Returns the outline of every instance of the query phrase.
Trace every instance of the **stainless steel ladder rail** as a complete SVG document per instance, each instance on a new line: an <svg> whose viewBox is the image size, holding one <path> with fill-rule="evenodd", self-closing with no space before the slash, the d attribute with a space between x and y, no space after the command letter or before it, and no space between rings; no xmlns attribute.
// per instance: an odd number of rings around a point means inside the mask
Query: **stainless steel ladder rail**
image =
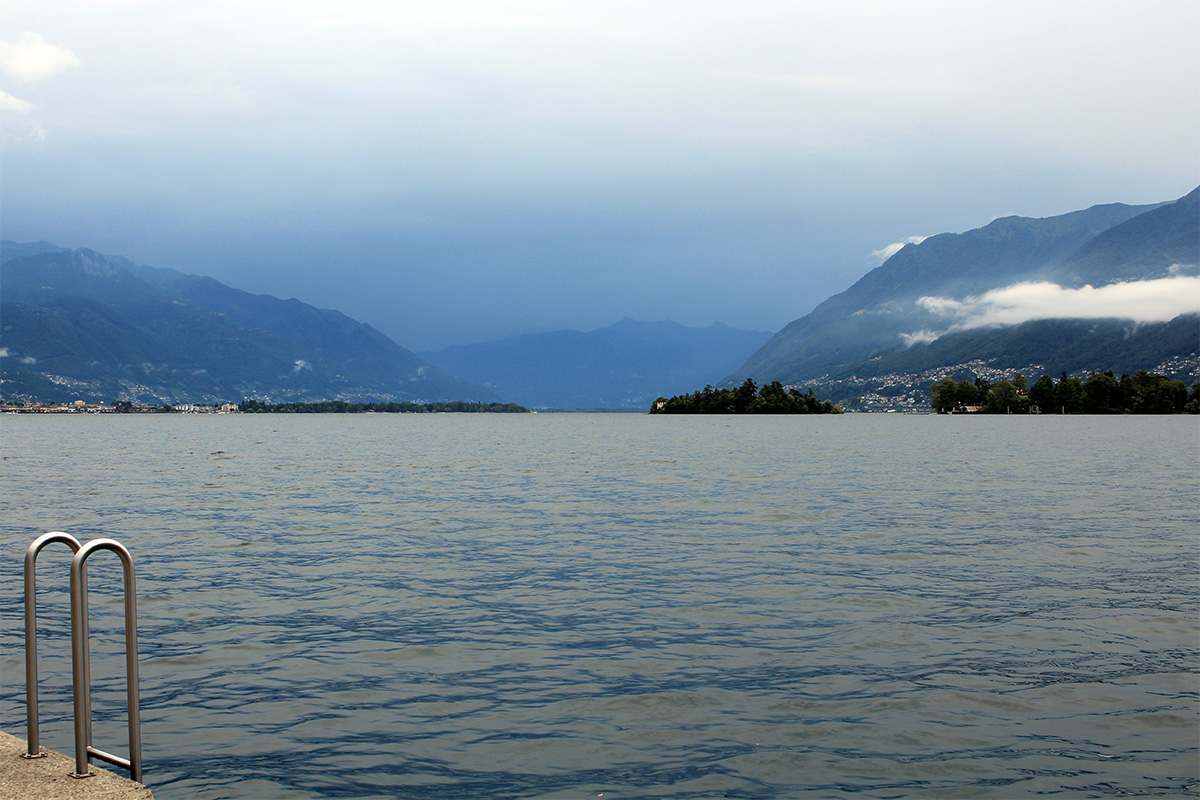
<svg viewBox="0 0 1200 800"><path fill-rule="evenodd" d="M97 539L81 546L77 540L67 534L52 532L39 537L26 553L26 636L27 708L29 731L29 752L25 757L36 757L39 753L36 687L36 602L34 592L34 577L37 552L52 541L61 541L71 546L74 552L70 572L73 695L74 699L74 732L76 756L76 772L70 773L72 778L85 778L95 774L89 767L93 758L98 758L130 771L133 781L142 782L142 771L136 605L136 586L132 558L124 546L112 539ZM125 759L92 747L91 700L91 682L86 564L88 558L98 550L113 550L122 561L124 590L126 669L129 743L129 758Z"/></svg>
<svg viewBox="0 0 1200 800"><path fill-rule="evenodd" d="M83 778L93 774L89 768L91 758L95 757L129 770L134 781L142 782L142 763L139 699L139 677L137 639L136 586L132 558L125 546L112 539L96 539L83 546L72 559L70 583L72 618L72 651L75 723L76 772L71 777ZM91 554L102 548L116 552L122 562L124 591L127 702L130 758L125 759L93 747L91 734L90 671L89 644L87 632L88 606L86 571L86 562Z"/></svg>
<svg viewBox="0 0 1200 800"><path fill-rule="evenodd" d="M76 538L63 532L53 531L38 537L27 549L24 561L25 649L26 676L27 736L27 751L22 757L29 759L45 757L40 745L38 690L37 647L36 576L36 560L41 550L50 543L61 542L70 547L74 555L83 547Z"/></svg>

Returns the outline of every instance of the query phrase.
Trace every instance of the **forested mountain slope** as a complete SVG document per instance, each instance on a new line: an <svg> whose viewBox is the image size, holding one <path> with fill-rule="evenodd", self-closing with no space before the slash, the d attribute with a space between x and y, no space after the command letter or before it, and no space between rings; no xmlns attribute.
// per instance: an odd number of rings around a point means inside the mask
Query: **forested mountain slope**
<svg viewBox="0 0 1200 800"><path fill-rule="evenodd" d="M0 316L0 393L5 399L72 400L131 400L139 403L237 401L250 397L271 400L496 400L494 395L481 387L448 376L372 328L338 312L288 300L240 291L209 278L137 265L127 260L85 249L67 250L44 242L28 244L5 242L0 250L0 285L4 289Z"/></svg>
<svg viewBox="0 0 1200 800"><path fill-rule="evenodd" d="M1110 204L1045 219L1006 217L962 234L941 234L907 246L842 293L827 299L809 314L789 324L721 383L734 386L749 376L760 382L779 380L789 384L817 383L826 379L899 370L915 372L982 358L996 364L1043 364L1047 370L1112 368L1117 353L1136 350L1155 360L1196 352L1197 342L1186 319L1166 333L1152 330L1155 326L1109 323L1067 327L1092 331L1068 354L1059 338L1062 328L1044 320L1004 329L956 331L929 297L958 302L1022 282L1049 281L1064 287L1148 280L1174 275L1196 274L1200 212L1197 190L1175 202L1146 206ZM1132 340L1140 335L1159 342L1154 348Z"/></svg>

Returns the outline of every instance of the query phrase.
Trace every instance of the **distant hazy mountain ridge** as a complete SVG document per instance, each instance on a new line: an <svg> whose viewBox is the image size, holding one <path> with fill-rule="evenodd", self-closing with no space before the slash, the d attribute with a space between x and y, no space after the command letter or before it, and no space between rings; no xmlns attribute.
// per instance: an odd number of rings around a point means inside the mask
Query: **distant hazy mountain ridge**
<svg viewBox="0 0 1200 800"><path fill-rule="evenodd" d="M643 409L657 397L688 391L708 383L715 383L771 337L769 332L736 330L718 322L700 329L669 321L645 322L626 319L590 333L570 330L520 336L481 344L455 346L436 352L420 353L424 358L448 372L484 385L509 401L532 407L568 408Z"/></svg>
<svg viewBox="0 0 1200 800"><path fill-rule="evenodd" d="M87 249L68 250L43 242L27 244L4 241L0 246L0 285L4 289L0 314L0 393L5 399L30 398L45 400L131 400L136 402L239 401L247 397L268 400L494 400L498 398L481 387L448 376L373 329L338 312L288 300L236 290L210 278L142 266L120 257L106 256Z"/></svg>

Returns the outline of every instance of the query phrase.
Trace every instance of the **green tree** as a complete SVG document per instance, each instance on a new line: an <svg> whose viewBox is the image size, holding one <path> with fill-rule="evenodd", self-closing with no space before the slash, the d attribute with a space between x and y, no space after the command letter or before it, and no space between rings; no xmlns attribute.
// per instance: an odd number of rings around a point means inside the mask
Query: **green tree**
<svg viewBox="0 0 1200 800"><path fill-rule="evenodd" d="M1120 389L1120 400L1119 407L1125 411L1132 411L1134 399L1137 393L1137 386L1134 378L1124 373L1118 382Z"/></svg>
<svg viewBox="0 0 1200 800"><path fill-rule="evenodd" d="M788 413L791 409L792 405L791 399L779 381L774 381L760 388L757 398L752 405L753 413L774 414Z"/></svg>
<svg viewBox="0 0 1200 800"><path fill-rule="evenodd" d="M1074 376L1068 377L1064 372L1062 378L1055 387L1053 400L1055 410L1060 413L1071 414L1077 414L1082 412L1084 405L1084 392L1083 385L1079 378Z"/></svg>
<svg viewBox="0 0 1200 800"><path fill-rule="evenodd" d="M934 409L937 413L950 413L958 406L958 383L948 376L940 382L931 385L931 402Z"/></svg>
<svg viewBox="0 0 1200 800"><path fill-rule="evenodd" d="M752 407L757 396L757 386L755 382L752 378L747 378L739 388L734 392L734 413L748 413Z"/></svg>
<svg viewBox="0 0 1200 800"><path fill-rule="evenodd" d="M1033 385L1029 390L1029 398L1031 403L1037 406L1041 413L1052 413L1054 402L1054 380L1048 375L1043 374Z"/></svg>
<svg viewBox="0 0 1200 800"><path fill-rule="evenodd" d="M1022 409L1021 397L1012 383L1006 380L1001 380L989 392L985 401L985 407L988 412L1001 414L1010 413L1020 413Z"/></svg>
<svg viewBox="0 0 1200 800"><path fill-rule="evenodd" d="M1120 409L1113 406L1120 403L1121 397L1120 385L1110 372L1106 373L1098 373L1092 372L1084 383L1084 413L1095 414L1108 414Z"/></svg>
<svg viewBox="0 0 1200 800"><path fill-rule="evenodd" d="M1133 413L1150 414L1163 414L1178 413L1184 410L1188 400L1187 386L1181 381L1173 381L1162 375L1152 375L1144 371L1140 371L1133 376L1136 389L1132 404Z"/></svg>
<svg viewBox="0 0 1200 800"><path fill-rule="evenodd" d="M983 395L979 389L973 382L967 381L962 381L957 384L957 402L959 406L978 406L982 405Z"/></svg>

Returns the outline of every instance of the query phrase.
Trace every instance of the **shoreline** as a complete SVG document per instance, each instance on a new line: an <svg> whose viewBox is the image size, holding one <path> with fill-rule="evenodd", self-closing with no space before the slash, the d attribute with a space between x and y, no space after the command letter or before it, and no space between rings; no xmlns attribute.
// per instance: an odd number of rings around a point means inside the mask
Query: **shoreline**
<svg viewBox="0 0 1200 800"><path fill-rule="evenodd" d="M93 776L83 779L69 777L75 768L75 759L57 751L42 747L44 757L33 759L24 758L27 748L27 740L0 731L0 800L154 800L151 790L143 785L92 764Z"/></svg>

